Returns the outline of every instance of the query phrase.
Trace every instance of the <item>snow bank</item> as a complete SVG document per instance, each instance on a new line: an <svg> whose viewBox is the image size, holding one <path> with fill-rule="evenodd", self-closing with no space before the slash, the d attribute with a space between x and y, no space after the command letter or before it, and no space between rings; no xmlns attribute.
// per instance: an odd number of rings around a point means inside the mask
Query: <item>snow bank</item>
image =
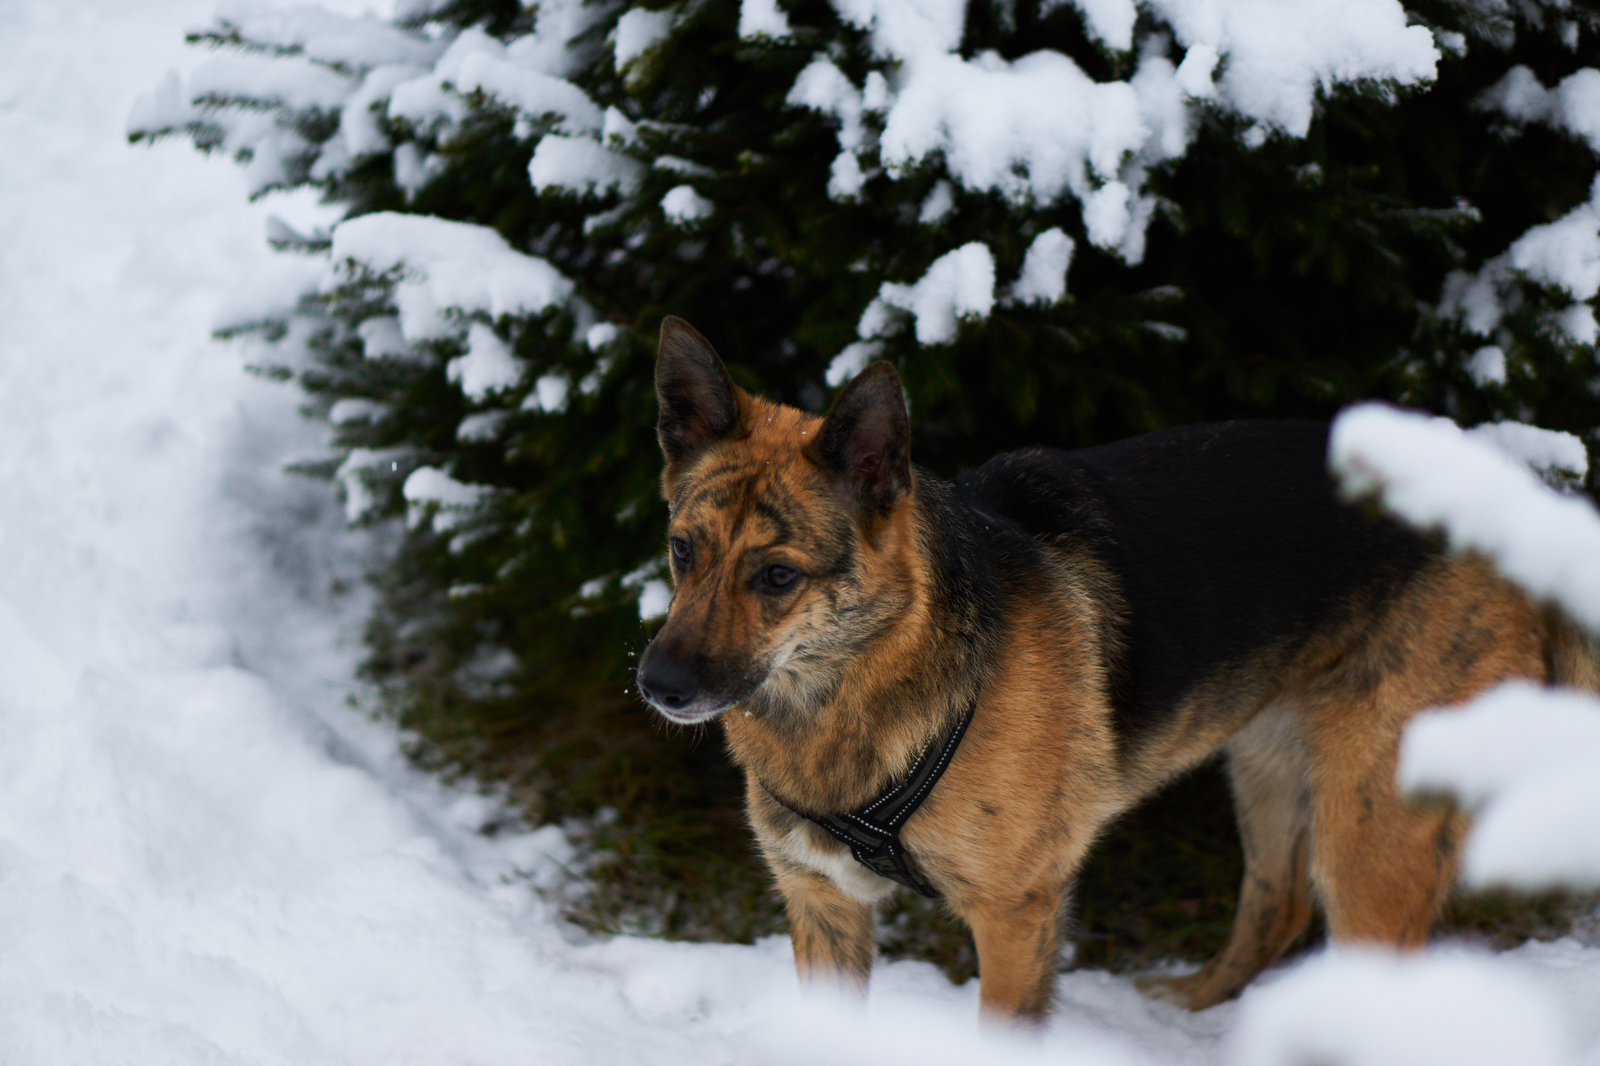
<svg viewBox="0 0 1600 1066"><path fill-rule="evenodd" d="M380 274L399 272L394 297L402 333L408 341L437 339L455 334L457 328L443 317L443 312L484 313L493 316L535 314L567 301L574 291L572 282L542 259L517 252L492 228L417 215L379 212L343 222L332 231L332 267L323 284L326 290L344 282L353 265Z"/></svg>
<svg viewBox="0 0 1600 1066"><path fill-rule="evenodd" d="M1453 549L1482 551L1503 573L1538 598L1558 603L1593 630L1600 633L1600 516L1584 498L1560 495L1487 441L1469 436L1448 420L1410 413L1379 404L1364 404L1346 410L1335 420L1330 441L1330 466L1351 495L1379 497L1387 509L1415 527L1442 530Z"/></svg>
<svg viewBox="0 0 1600 1066"><path fill-rule="evenodd" d="M867 1011L856 1005L815 998L774 1012L773 1024L761 1037L762 1061L773 1066L815 1066L818 1062L838 1066L881 1066L885 1063L912 1062L929 1066L963 1066L979 1062L1005 1066L1143 1066L1155 1061L1134 1045L1099 1033L1073 1033L1059 1026L1038 1037L995 1029L980 1031L967 1010L956 1014L911 1001L894 1001Z"/></svg>
<svg viewBox="0 0 1600 1066"><path fill-rule="evenodd" d="M1575 1061L1564 1024L1544 989L1486 957L1445 952L1422 956L1399 957L1370 950L1346 949L1326 952L1270 986L1246 988L1238 1026L1228 1042L1233 1066L1301 1066L1308 1063L1336 1063L1340 1066L1564 1066Z"/></svg>

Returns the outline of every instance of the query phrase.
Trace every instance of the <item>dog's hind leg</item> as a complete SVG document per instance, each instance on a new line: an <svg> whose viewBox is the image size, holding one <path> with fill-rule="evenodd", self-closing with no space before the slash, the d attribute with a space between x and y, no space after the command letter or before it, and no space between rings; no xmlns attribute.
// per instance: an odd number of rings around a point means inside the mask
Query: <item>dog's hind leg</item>
<svg viewBox="0 0 1600 1066"><path fill-rule="evenodd" d="M1341 729L1342 738L1316 754L1318 787L1314 798L1312 876L1327 919L1330 938L1336 942L1369 942L1397 948L1421 947L1425 942L1440 904L1452 886L1467 820L1449 805L1412 806L1400 792L1395 779L1399 730L1376 729L1360 734Z"/></svg>
<svg viewBox="0 0 1600 1066"><path fill-rule="evenodd" d="M1295 722L1287 712L1268 709L1237 735L1228 745L1229 769L1245 866L1235 921L1226 947L1195 973L1184 977L1150 976L1136 982L1143 992L1197 1011L1231 998L1260 971L1273 962L1306 926L1312 911L1309 880L1309 838L1311 815L1307 758Z"/></svg>

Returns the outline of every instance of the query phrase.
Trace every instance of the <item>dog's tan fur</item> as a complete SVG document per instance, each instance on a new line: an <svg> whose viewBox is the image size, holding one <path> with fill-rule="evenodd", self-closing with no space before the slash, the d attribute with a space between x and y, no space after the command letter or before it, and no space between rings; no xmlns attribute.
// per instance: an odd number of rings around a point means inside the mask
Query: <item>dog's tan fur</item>
<svg viewBox="0 0 1600 1066"><path fill-rule="evenodd" d="M1435 555L1394 594L1350 598L1304 641L1265 644L1190 690L1163 723L1129 742L1115 731L1107 664L1117 659L1122 605L1116 581L1094 553L1068 540L1048 546L1032 584L1007 591L1002 616L951 621L940 612L917 473L905 462L903 491L870 494L900 475L895 454L874 455L845 470L819 451L826 421L733 389L734 423L663 427L671 536L691 546L691 561L675 563L675 600L650 652L762 680L719 709L732 756L746 773L749 820L786 902L799 972L865 985L875 952L871 907L896 886L855 863L839 842L774 799L811 811L845 811L869 801L975 700L975 714L953 762L902 834L921 869L975 935L985 1012L1035 1018L1048 1011L1067 891L1093 840L1112 818L1219 749L1227 752L1246 864L1236 924L1226 948L1193 976L1146 980L1146 990L1197 1010L1230 997L1285 949L1321 902L1333 939L1418 946L1452 880L1465 823L1452 809L1410 807L1393 782L1401 728L1420 709L1463 702L1507 677L1597 684L1594 643L1533 603L1477 557ZM804 575L798 587L781 595L752 590L774 564ZM663 362L672 348L711 348L684 323L663 325ZM682 390L717 388L662 380L663 403L683 404ZM980 647L1001 668L973 678Z"/></svg>

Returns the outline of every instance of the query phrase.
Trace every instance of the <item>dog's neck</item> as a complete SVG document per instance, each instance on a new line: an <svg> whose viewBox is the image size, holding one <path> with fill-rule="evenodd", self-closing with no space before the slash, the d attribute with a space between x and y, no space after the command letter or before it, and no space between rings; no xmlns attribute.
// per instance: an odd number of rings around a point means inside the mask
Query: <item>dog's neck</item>
<svg viewBox="0 0 1600 1066"><path fill-rule="evenodd" d="M723 719L732 757L772 790L817 811L848 810L870 799L907 771L930 742L943 734L974 705L992 654L974 635L981 631L971 620L985 608L972 561L978 552L933 552L928 546L948 541L951 527L966 528L975 517L955 499L948 486L919 472L918 490L903 503L904 513L892 517L904 525L891 534L910 538L911 549L899 555L912 563L894 582L901 592L885 612L884 625L840 669L826 686L828 694L808 705L783 704L783 695L765 692L725 713Z"/></svg>

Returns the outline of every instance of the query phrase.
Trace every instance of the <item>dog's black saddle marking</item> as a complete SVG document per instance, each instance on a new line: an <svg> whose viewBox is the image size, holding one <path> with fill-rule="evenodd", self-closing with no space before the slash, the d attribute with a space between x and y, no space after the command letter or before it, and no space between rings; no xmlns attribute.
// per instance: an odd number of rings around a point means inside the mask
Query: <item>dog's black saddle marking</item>
<svg viewBox="0 0 1600 1066"><path fill-rule="evenodd" d="M870 870L930 898L939 898L940 894L917 869L899 836L901 828L924 801L947 767L971 721L976 705L975 700L941 744L929 743L907 776L861 808L837 815L811 813L794 806L763 785L774 800L793 812L815 823L850 848L853 857Z"/></svg>

